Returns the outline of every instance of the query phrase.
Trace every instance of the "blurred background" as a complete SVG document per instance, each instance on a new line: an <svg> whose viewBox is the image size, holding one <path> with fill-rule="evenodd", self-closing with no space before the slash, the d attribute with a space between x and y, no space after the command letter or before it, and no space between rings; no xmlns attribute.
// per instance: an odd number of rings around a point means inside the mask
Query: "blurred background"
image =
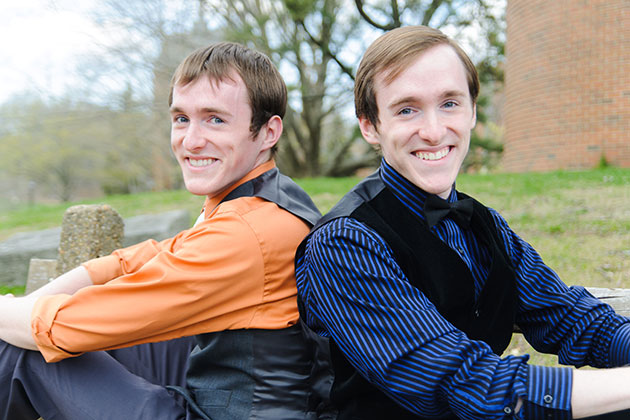
<svg viewBox="0 0 630 420"><path fill-rule="evenodd" d="M29 0L18 2L1 2L0 17L0 208L27 203L64 202L113 194L168 190L182 187L179 171L170 153L167 102L170 78L177 64L192 50L218 40L237 41L266 52L279 67L290 89L290 104L277 163L285 173L297 177L360 175L378 164L378 157L362 139L355 121L352 102L353 76L363 50L385 30L407 24L426 24L438 28L460 41L478 66L484 86L480 106L480 125L473 138L473 150L465 170L491 170L497 165L502 146L501 112L505 35L506 0L443 1L262 0L103 0L99 1Z"/></svg>

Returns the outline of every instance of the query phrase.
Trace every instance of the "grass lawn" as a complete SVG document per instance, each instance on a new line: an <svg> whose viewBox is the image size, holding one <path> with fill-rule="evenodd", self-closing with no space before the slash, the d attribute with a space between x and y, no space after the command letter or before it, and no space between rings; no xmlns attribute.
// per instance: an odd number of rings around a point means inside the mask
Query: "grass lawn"
<svg viewBox="0 0 630 420"><path fill-rule="evenodd" d="M472 195L485 204L498 210L520 236L535 247L548 265L554 269L567 284L578 284L588 286L630 288L630 169L607 168L589 171L519 174L461 175L458 179L458 189ZM184 191L112 196L101 199L61 205L42 205L9 209L0 213L0 241L17 232L41 229L60 225L65 208L75 204L108 203L124 217L183 208L191 212L191 224L202 204L203 198L193 196ZM317 178L296 180L311 196L324 213L347 191L357 182L359 178ZM532 351L518 334L508 352L515 354ZM535 363L554 364L556 359L534 353L532 358ZM20 291L0 287L0 293Z"/></svg>
<svg viewBox="0 0 630 420"><path fill-rule="evenodd" d="M457 188L470 193L487 205L497 209L520 236L535 247L547 265L553 268L567 285L577 284L587 286L630 288L630 170L605 169L582 172L557 172L546 174L506 174L460 177ZM512 354L530 353L532 364L557 365L557 357L536 353L519 334L515 334L510 347L506 352Z"/></svg>

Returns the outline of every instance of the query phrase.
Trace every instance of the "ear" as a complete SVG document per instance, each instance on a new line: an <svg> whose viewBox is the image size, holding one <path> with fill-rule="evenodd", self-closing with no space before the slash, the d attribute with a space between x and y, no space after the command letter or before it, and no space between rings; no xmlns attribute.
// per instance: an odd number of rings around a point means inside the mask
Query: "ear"
<svg viewBox="0 0 630 420"><path fill-rule="evenodd" d="M368 118L364 117L359 117L358 120L359 126L361 133L364 138L369 144L376 145L380 144L380 137L378 132L374 125L370 122Z"/></svg>
<svg viewBox="0 0 630 420"><path fill-rule="evenodd" d="M278 115L274 115L262 126L258 135L258 139L262 141L261 146L261 151L269 150L277 143L282 133L283 129L283 125L282 120Z"/></svg>
<svg viewBox="0 0 630 420"><path fill-rule="evenodd" d="M473 104L472 112L471 129L475 128L476 124L476 103Z"/></svg>

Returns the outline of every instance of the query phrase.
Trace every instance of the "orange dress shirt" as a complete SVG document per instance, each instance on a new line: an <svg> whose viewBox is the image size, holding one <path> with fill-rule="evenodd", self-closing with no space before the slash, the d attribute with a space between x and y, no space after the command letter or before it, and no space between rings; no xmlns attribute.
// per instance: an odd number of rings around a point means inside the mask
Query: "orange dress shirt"
<svg viewBox="0 0 630 420"><path fill-rule="evenodd" d="M229 189L218 196L205 199L203 218L195 226L161 242L149 240L84 264L94 284L71 295L41 296L35 303L31 317L32 334L39 349L47 361L52 362L86 352L111 349L230 329L281 329L295 324L298 319L294 270L294 257L297 246L309 231L309 225L298 217L261 198L245 197L218 204L228 193L239 185L275 167L274 161L269 161L255 169Z"/></svg>

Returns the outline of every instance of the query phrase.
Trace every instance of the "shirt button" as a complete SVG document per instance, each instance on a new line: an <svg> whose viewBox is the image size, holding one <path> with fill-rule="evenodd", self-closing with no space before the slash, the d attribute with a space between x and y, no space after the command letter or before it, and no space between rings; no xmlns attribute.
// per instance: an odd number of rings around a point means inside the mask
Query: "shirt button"
<svg viewBox="0 0 630 420"><path fill-rule="evenodd" d="M480 311L481 310L477 309L474 311L474 315L477 317L481 316L480 315Z"/></svg>
<svg viewBox="0 0 630 420"><path fill-rule="evenodd" d="M508 414L508 415L512 413L512 411L511 407L505 407L503 411L504 411L504 413Z"/></svg>
<svg viewBox="0 0 630 420"><path fill-rule="evenodd" d="M543 397L543 401L547 404L551 404L553 401L553 396L552 396L548 394Z"/></svg>

